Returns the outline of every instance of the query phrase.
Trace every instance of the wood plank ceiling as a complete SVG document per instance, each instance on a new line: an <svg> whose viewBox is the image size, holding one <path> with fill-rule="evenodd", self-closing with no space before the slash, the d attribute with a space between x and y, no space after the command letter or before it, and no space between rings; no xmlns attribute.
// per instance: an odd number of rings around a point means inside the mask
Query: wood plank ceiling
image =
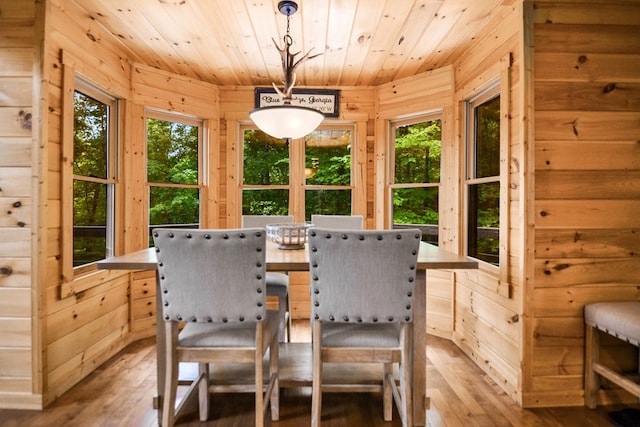
<svg viewBox="0 0 640 427"><path fill-rule="evenodd" d="M291 18L292 53L310 51L324 54L302 64L297 71L297 86L331 87L346 86L375 86L452 63L473 38L502 7L514 7L518 0L298 0L299 10ZM272 38L282 47L287 18L278 11L278 0L75 0L95 21L117 37L133 61L219 85L264 86L276 82L279 86L282 79L280 57Z"/></svg>

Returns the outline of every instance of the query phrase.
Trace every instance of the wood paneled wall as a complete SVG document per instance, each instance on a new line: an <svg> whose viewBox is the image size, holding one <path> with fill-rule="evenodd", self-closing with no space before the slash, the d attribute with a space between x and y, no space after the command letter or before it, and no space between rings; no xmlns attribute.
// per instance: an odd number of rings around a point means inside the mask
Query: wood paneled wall
<svg viewBox="0 0 640 427"><path fill-rule="evenodd" d="M535 207L529 220L533 226L530 286L526 293L528 322L523 349L524 380L523 401L524 406L581 405L583 401L584 339L583 310L585 304L599 301L640 300L640 148L640 5L636 1L536 1L530 20L533 46L533 72L535 92L535 154L532 158L535 171ZM616 343L603 352L603 357L625 368L634 368L639 360L635 349ZM601 401L607 402L631 397L611 392L601 392Z"/></svg>
<svg viewBox="0 0 640 427"><path fill-rule="evenodd" d="M70 256L71 235L72 167L72 100L75 78L81 77L118 99L129 99L131 67L115 41L71 2L47 2L47 40L44 53L45 70L49 73L43 89L48 93L47 112L48 137L45 146L49 153L46 173L43 178L50 190L43 211L47 218L46 247L46 266L42 276L46 278L45 299L41 310L45 316L43 323L43 361L44 405L46 406L126 345L130 340L129 305L130 283L128 273L89 270L79 274L72 270ZM118 198L115 203L121 204L124 199Z"/></svg>
<svg viewBox="0 0 640 427"><path fill-rule="evenodd" d="M32 234L37 232L38 223L34 221L37 201L37 184L32 178L38 166L33 155L38 144L37 138L40 116L38 109L38 91L33 90L39 77L38 42L35 5L31 4L27 7L17 7L12 1L0 0L0 115L0 402L7 402L6 406L26 408L40 406L41 392L37 379L38 347L31 338L39 333L37 327L33 327L32 316L36 313L31 289L33 285L32 269L36 248Z"/></svg>
<svg viewBox="0 0 640 427"><path fill-rule="evenodd" d="M69 235L63 232L71 215L70 160L62 154L69 151L70 135L63 130L72 110L69 100L76 76L88 81L119 100L122 128L120 132L120 171L116 187L118 220L116 225L117 239L116 253L124 253L147 247L147 224L148 190L146 183L146 108L203 119L204 139L214 147L218 143L219 102L218 88L210 84L179 76L133 62L114 37L95 24L87 14L75 7L73 2L49 2L47 21L50 25L44 57L45 67L49 72L45 87L50 97L47 104L49 136L46 143L48 166L44 181L50 190L43 211L48 220L46 233L42 238L46 243L46 264L42 273L46 280L46 298L41 309L45 316L43 324L43 404L47 405L132 341L155 333L155 279L153 272L99 271L94 269L72 270L68 253L62 250L70 244ZM203 208L203 225L215 224L218 215L217 204L210 202ZM207 182L217 183L217 156L215 152L207 160L211 174L206 178ZM217 186L202 187L203 200L217 200Z"/></svg>
<svg viewBox="0 0 640 427"><path fill-rule="evenodd" d="M455 65L456 83L454 99L456 121L455 132L458 151L456 159L460 167L461 186L456 192L461 199L461 207L457 211L461 226L456 229L459 239L458 251L465 251L464 212L468 205L464 202L465 188L463 183L468 124L465 104L494 84L498 86L501 100L501 181L501 208L500 227L502 251L499 268L481 262L478 270L456 272L453 341L515 400L521 402L522 376L520 362L520 354L522 337L523 249L525 238L523 215L526 198L526 163L527 149L521 135L527 125L523 118L524 95L521 75L523 64L521 42L522 4L503 5L493 21Z"/></svg>

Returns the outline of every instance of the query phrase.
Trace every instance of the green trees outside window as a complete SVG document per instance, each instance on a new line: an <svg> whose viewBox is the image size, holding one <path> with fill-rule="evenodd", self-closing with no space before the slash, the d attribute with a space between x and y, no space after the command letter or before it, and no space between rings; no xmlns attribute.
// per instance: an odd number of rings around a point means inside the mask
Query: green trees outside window
<svg viewBox="0 0 640 427"><path fill-rule="evenodd" d="M489 99L484 98L471 105L470 124L471 135L468 150L468 162L469 168L467 174L468 213L467 234L468 255L495 265L499 265L500 221L500 96L495 96Z"/></svg>
<svg viewBox="0 0 640 427"><path fill-rule="evenodd" d="M188 121L181 118L167 118L147 117L147 180L150 189L149 200L149 221L150 229L166 226L192 228L199 228L200 220L200 154L201 123L197 121Z"/></svg>
<svg viewBox="0 0 640 427"><path fill-rule="evenodd" d="M311 214L351 214L352 199L351 180L351 148L353 131L349 129L319 129L300 140L293 141L287 144L285 140L272 138L261 131L247 128L243 134L242 215L289 215L291 205L303 207L305 220L310 220ZM304 187L304 193L292 191L294 187ZM297 175L290 171L300 171ZM290 199L295 194L296 199Z"/></svg>
<svg viewBox="0 0 640 427"><path fill-rule="evenodd" d="M350 215L352 210L351 171L352 162L351 149L353 131L338 129L328 130L318 130L305 137L305 220L309 221L312 214Z"/></svg>
<svg viewBox="0 0 640 427"><path fill-rule="evenodd" d="M94 93L88 88L82 92L76 90L73 97L74 109L73 174L73 266L76 267L94 262L112 254L113 246L114 201L115 161L115 101L101 94Z"/></svg>
<svg viewBox="0 0 640 427"><path fill-rule="evenodd" d="M441 119L432 120L399 122L392 124L393 136L393 166L391 184L391 198L392 220L394 228L410 227L419 227L423 234L423 240L438 245L439 207L439 192L441 169Z"/></svg>
<svg viewBox="0 0 640 427"><path fill-rule="evenodd" d="M284 140L272 137L259 130L249 129L244 131L243 152L243 176L242 215L288 215L289 207L289 147Z"/></svg>

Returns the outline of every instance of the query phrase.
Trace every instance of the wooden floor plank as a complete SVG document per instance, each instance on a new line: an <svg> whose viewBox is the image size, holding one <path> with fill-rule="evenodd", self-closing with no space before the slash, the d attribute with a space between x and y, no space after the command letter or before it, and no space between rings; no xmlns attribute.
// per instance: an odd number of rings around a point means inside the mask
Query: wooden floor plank
<svg viewBox="0 0 640 427"><path fill-rule="evenodd" d="M428 394L431 399L431 407L427 413L428 427L466 427L470 426L525 427L541 426L558 427L591 427L614 426L607 418L607 412L624 408L616 406L602 407L592 410L583 407L565 408L522 409L494 383L450 341L429 335L427 352ZM134 342L43 411L0 410L0 427L28 427L53 426L76 427L151 427L157 425L157 414L152 405L152 399L155 394L155 346L153 338ZM324 427L397 427L401 424L396 410L392 422L384 423L382 416L382 397L377 393L346 394L342 393L326 393L323 397L322 419ZM245 427L254 424L252 394L213 395L210 421L203 423L199 422L196 406L189 404L185 415L178 420L178 426ZM282 391L280 412L282 420L275 422L267 421L266 425L274 427L297 427L310 425L311 401L309 387L286 389ZM310 342L308 322L295 321L292 336L294 342Z"/></svg>

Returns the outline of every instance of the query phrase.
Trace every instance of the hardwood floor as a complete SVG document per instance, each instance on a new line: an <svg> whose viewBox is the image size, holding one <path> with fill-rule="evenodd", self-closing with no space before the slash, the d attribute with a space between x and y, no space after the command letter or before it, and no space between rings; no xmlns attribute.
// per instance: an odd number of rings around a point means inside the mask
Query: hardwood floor
<svg viewBox="0 0 640 427"><path fill-rule="evenodd" d="M613 426L606 413L625 407L599 407L595 410L579 407L522 410L516 404L449 340L428 336L428 394L431 398L431 409L427 411L427 424L432 427L505 426L523 427L544 426L572 427L594 426ZM155 394L155 343L153 339L147 339L130 345L43 411L0 410L0 427L62 426L67 427L119 426L144 427L157 425L157 413L152 407L152 399ZM323 427L400 427L400 419L394 410L394 421L386 424L382 419L382 397L376 394L348 394L328 393L323 396ZM245 427L253 425L253 394L225 394L212 397L211 422L199 423L195 405L179 420L177 426ZM297 427L310 425L310 388L282 390L280 422L266 422L273 427ZM298 321L294 323L293 341L306 342L309 336L308 322Z"/></svg>

